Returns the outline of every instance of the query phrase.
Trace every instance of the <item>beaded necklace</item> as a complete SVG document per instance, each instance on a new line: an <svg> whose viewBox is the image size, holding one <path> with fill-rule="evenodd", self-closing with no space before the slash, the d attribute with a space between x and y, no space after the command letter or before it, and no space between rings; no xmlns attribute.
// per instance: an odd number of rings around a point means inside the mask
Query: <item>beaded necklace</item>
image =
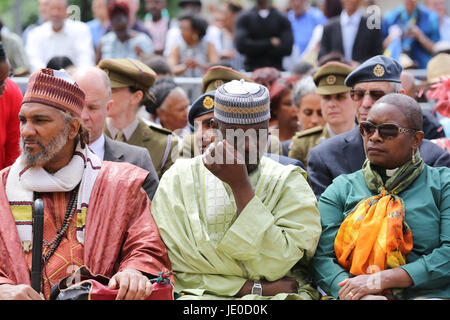
<svg viewBox="0 0 450 320"><path fill-rule="evenodd" d="M63 223L60 229L56 232L56 236L54 237L52 241L48 242L43 239L43 244L51 250L43 257L43 261L44 265L50 258L54 253L62 240L67 231L73 216L76 211L78 190L79 184L73 191L66 212Z"/></svg>

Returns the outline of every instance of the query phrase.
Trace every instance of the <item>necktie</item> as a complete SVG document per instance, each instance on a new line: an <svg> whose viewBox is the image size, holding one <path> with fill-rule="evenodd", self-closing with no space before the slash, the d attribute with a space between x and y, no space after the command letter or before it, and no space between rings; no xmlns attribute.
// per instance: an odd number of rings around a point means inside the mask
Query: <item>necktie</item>
<svg viewBox="0 0 450 320"><path fill-rule="evenodd" d="M125 135L124 137L123 131L119 130L115 137L116 142L117 141L126 142Z"/></svg>

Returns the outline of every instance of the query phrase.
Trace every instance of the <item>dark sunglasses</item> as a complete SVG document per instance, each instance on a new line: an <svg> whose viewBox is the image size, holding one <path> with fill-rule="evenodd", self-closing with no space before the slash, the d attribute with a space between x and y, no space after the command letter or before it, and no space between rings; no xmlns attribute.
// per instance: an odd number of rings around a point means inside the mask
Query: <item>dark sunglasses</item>
<svg viewBox="0 0 450 320"><path fill-rule="evenodd" d="M374 134L377 129L379 135L384 139L393 139L397 137L399 133L407 134L408 133L414 133L419 130L404 128L400 127L395 124L384 124L376 125L368 121L362 121L359 126L361 135L370 137Z"/></svg>
<svg viewBox="0 0 450 320"><path fill-rule="evenodd" d="M387 93L381 90L369 90L365 91L360 89L353 89L350 91L350 95L353 101L359 101L363 99L367 92L369 94L372 100L376 101L378 100L385 95Z"/></svg>

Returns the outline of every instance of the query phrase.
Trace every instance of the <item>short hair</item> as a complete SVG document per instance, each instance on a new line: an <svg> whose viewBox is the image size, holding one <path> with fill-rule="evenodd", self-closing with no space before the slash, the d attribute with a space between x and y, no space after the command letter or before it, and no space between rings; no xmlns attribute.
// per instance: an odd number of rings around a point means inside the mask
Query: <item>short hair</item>
<svg viewBox="0 0 450 320"><path fill-rule="evenodd" d="M83 150L88 144L89 142L89 134L88 130L84 127L83 123L81 121L79 130L76 138L75 143L80 142L80 145ZM80 118L70 114L70 113L57 109L63 117L64 121L64 128L68 128L67 127L70 123L72 121L76 118L80 119Z"/></svg>
<svg viewBox="0 0 450 320"><path fill-rule="evenodd" d="M336 16L340 15L342 8L341 0L325 0L324 7L324 15L329 19Z"/></svg>
<svg viewBox="0 0 450 320"><path fill-rule="evenodd" d="M65 56L55 56L49 60L46 66L48 68L50 68L56 70L65 69L74 65L72 61L69 57Z"/></svg>
<svg viewBox="0 0 450 320"><path fill-rule="evenodd" d="M112 96L112 92L110 79L107 73L103 70L99 68L97 68L100 72L103 83L107 91L107 94L110 99Z"/></svg>
<svg viewBox="0 0 450 320"><path fill-rule="evenodd" d="M391 93L384 96L373 105L386 104L391 105L397 107L405 116L408 124L408 128L423 131L423 115L422 110L420 106L416 100L404 94L395 93Z"/></svg>
<svg viewBox="0 0 450 320"><path fill-rule="evenodd" d="M301 102L304 96L305 96L310 93L316 93L317 88L315 84L312 76L307 76L303 78L298 82L297 82L293 89L292 93L292 97L294 105L300 108Z"/></svg>
<svg viewBox="0 0 450 320"><path fill-rule="evenodd" d="M314 67L313 65L309 63L304 61L300 61L294 65L291 71L291 74L300 76L302 77L303 76L312 74Z"/></svg>
<svg viewBox="0 0 450 320"><path fill-rule="evenodd" d="M230 11L236 14L243 10L242 4L239 1L235 0L227 0L226 3L226 5Z"/></svg>
<svg viewBox="0 0 450 320"><path fill-rule="evenodd" d="M173 76L173 74L169 64L164 57L153 57L146 61L146 65L152 69L157 75L166 75Z"/></svg>
<svg viewBox="0 0 450 320"><path fill-rule="evenodd" d="M186 12L178 17L178 21L186 20L190 21L192 29L198 33L199 40L201 40L206 34L207 29L208 27L208 23L204 18L197 14L195 14L191 12Z"/></svg>
<svg viewBox="0 0 450 320"><path fill-rule="evenodd" d="M402 88L402 87L401 83L393 82L389 82L391 88L393 92L394 93L398 93Z"/></svg>

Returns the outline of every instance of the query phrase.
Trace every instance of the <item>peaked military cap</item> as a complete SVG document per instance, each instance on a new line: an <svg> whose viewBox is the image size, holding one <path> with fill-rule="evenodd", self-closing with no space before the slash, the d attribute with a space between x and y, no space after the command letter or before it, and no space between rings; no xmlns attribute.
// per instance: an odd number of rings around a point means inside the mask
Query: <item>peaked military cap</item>
<svg viewBox="0 0 450 320"><path fill-rule="evenodd" d="M327 63L320 67L314 75L314 81L317 87L316 92L321 95L327 95L348 92L352 89L344 84L345 78L354 70L351 66L338 62L333 61Z"/></svg>
<svg viewBox="0 0 450 320"><path fill-rule="evenodd" d="M212 90L204 94L195 100L192 104L189 110L188 117L189 124L193 127L194 127L194 119L205 114L212 113L214 112L214 102L215 94L216 90Z"/></svg>
<svg viewBox="0 0 450 320"><path fill-rule="evenodd" d="M105 71L110 79L111 84L111 88L118 88L134 86L147 92L153 85L156 78L156 74L152 69L142 62L138 60L129 58L121 58L119 59L103 59L99 62L98 67Z"/></svg>
<svg viewBox="0 0 450 320"><path fill-rule="evenodd" d="M223 84L229 82L233 80L238 80L243 79L248 82L254 82L250 78L243 74L231 68L226 67L222 66L215 66L208 69L204 75L202 81L202 91L205 93L216 89Z"/></svg>
<svg viewBox="0 0 450 320"><path fill-rule="evenodd" d="M378 55L367 60L357 68L346 78L345 83L347 86L352 87L357 83L364 82L370 82L381 81L394 82L401 83L401 73L403 69L400 63L394 59L383 55Z"/></svg>

